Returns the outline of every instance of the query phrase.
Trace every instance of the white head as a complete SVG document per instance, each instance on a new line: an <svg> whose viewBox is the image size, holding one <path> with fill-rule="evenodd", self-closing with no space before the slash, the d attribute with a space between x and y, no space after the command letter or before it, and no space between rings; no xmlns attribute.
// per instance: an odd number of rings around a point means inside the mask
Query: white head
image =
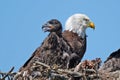
<svg viewBox="0 0 120 80"><path fill-rule="evenodd" d="M65 26L65 30L68 30L73 32L76 33L83 38L85 37L86 33L85 34L86 28L88 28L89 27L94 29L95 28L94 24L90 19L89 17L84 14L75 14L71 16L70 16L66 22Z"/></svg>

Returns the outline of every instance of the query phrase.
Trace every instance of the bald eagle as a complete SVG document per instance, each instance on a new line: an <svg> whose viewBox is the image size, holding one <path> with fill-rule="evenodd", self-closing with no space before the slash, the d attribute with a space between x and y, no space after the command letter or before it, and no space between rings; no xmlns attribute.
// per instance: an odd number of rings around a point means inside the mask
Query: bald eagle
<svg viewBox="0 0 120 80"><path fill-rule="evenodd" d="M70 54L70 60L69 67L73 67L77 65L81 60L83 57L86 50L86 43L87 45L86 40L86 29L90 27L91 28L95 29L95 25L94 24L90 19L89 17L84 14L75 14L71 16L70 16L66 22L65 26L65 30L62 34L63 37L67 42L70 46L71 48L72 54Z"/></svg>
<svg viewBox="0 0 120 80"><path fill-rule="evenodd" d="M66 30L62 32L62 24L56 19L49 20L49 21L42 26L42 30L46 32L50 32L50 33L46 39L43 42L41 46L37 48L33 54L28 60L20 69L20 71L24 71L30 69L30 67L33 63L36 60L47 64L51 66L55 64L62 68L72 68L76 66L81 60L84 55L84 54L86 50L86 29L89 27L95 29L94 23L89 19L89 17L83 14L75 14L71 16L70 16L66 22L65 29Z"/></svg>

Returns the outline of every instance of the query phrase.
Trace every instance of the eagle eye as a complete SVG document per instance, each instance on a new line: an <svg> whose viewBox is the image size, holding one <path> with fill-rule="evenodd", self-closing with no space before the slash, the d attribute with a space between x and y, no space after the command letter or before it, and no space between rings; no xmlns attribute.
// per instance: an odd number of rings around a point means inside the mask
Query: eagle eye
<svg viewBox="0 0 120 80"><path fill-rule="evenodd" d="M85 18L82 20L88 21L90 20Z"/></svg>
<svg viewBox="0 0 120 80"><path fill-rule="evenodd" d="M48 22L51 24L54 24L53 21Z"/></svg>

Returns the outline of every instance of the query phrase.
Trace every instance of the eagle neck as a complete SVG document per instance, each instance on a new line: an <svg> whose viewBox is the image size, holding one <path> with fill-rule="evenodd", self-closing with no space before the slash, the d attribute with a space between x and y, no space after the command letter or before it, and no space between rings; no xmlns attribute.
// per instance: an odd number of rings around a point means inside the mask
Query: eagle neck
<svg viewBox="0 0 120 80"><path fill-rule="evenodd" d="M86 28L84 27L79 27L81 28L77 30L79 31L76 32L78 35L79 36L83 38L85 38L86 34Z"/></svg>
<svg viewBox="0 0 120 80"><path fill-rule="evenodd" d="M86 34L86 27L82 26L75 26L70 28L66 30L71 31L74 33L77 33L79 37L85 38Z"/></svg>

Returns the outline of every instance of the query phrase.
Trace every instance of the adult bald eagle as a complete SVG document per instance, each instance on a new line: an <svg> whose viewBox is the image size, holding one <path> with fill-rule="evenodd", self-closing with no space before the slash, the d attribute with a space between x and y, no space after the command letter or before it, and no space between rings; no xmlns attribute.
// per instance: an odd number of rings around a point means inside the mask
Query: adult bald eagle
<svg viewBox="0 0 120 80"><path fill-rule="evenodd" d="M89 19L89 17L84 14L75 14L71 16L71 18L70 16L66 22L65 29L65 30L62 34L63 37L70 46L71 48L72 54L70 54L70 56L69 67L71 68L77 65L81 60L84 55L84 54L86 50L86 43L87 45L86 40L86 29L90 27L91 28L95 29L95 26L93 22Z"/></svg>
<svg viewBox="0 0 120 80"><path fill-rule="evenodd" d="M69 17L67 21L66 20L65 30L66 31L62 32L62 25L59 20L53 19L51 20L46 23L42 26L42 29L46 32L50 32L50 33L46 39L45 39L40 47L36 49L32 56L29 59L20 69L20 71L24 71L28 70L29 71L31 66L36 60L47 64L51 66L55 64L62 68L72 68L76 66L81 60L86 50L86 32L85 32L88 27L92 28L94 29L95 27L93 23L86 15L82 14L75 14L70 17Z"/></svg>

